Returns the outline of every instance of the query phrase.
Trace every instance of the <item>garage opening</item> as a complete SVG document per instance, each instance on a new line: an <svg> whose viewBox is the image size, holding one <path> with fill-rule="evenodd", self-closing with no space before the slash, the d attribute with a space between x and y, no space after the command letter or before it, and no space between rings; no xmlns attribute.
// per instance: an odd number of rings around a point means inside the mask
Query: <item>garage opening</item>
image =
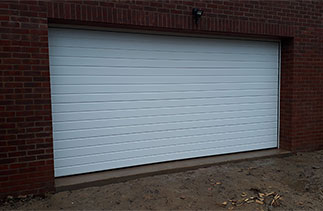
<svg viewBox="0 0 323 211"><path fill-rule="evenodd" d="M174 36L68 29L50 28L49 33L49 43L54 149L54 161L56 177L176 160L247 151L272 148L277 147L279 75L279 43L271 41L256 41Z"/></svg>

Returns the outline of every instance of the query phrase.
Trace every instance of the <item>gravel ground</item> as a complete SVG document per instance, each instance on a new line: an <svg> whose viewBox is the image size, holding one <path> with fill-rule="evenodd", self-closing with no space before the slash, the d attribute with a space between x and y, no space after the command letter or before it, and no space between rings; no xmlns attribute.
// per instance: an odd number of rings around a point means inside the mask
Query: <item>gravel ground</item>
<svg viewBox="0 0 323 211"><path fill-rule="evenodd" d="M251 161L243 161L236 163L230 163L178 173L160 175L131 180L125 182L56 193L41 197L30 197L19 199L9 199L0 205L0 210L18 209L23 210L58 210L62 209L75 210L96 210L100 209L117 210L175 210L246 210L321 210L323 201L323 151L299 153L287 157L262 159Z"/></svg>

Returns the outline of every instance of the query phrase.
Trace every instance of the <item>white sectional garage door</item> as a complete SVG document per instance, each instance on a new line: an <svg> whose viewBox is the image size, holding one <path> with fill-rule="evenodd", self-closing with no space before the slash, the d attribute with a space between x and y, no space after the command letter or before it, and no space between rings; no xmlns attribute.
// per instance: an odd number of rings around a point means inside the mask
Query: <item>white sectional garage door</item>
<svg viewBox="0 0 323 211"><path fill-rule="evenodd" d="M55 176L63 176L173 160L183 159L277 147L278 62L280 45L275 42L201 38L97 31L68 29L49 29L49 36L54 148Z"/></svg>

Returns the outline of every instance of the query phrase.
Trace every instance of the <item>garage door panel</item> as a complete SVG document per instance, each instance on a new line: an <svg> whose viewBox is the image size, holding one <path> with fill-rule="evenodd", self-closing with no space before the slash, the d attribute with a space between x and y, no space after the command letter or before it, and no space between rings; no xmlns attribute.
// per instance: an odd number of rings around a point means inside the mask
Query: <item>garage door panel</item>
<svg viewBox="0 0 323 211"><path fill-rule="evenodd" d="M162 103L164 109L169 107L176 108L180 107L203 106L213 106L217 105L238 104L268 103L276 101L277 96L273 95L274 96L261 96L239 97L226 97L218 98L210 99L212 98L204 99L181 99L169 100L141 101L129 102L131 101L123 102L102 102L80 103L53 103L53 107L52 109L53 113L74 112L99 111L106 111L126 109L131 109L160 108Z"/></svg>
<svg viewBox="0 0 323 211"><path fill-rule="evenodd" d="M223 134L229 135L231 133L241 132L241 133L253 130L253 135L257 135L263 130L267 130L272 129L277 127L277 123L272 122L256 123L248 124L234 125L219 127L218 126L201 128L195 128L174 130L162 131L154 131L149 133L149 137L146 133L124 134L118 135L102 136L90 137L73 139L63 140L56 140L53 145L58 148L69 145L74 145L78 143L82 146L88 145L103 144L119 143L126 142L136 142L152 140L159 140L173 138L189 136L198 136L208 134L220 135Z"/></svg>
<svg viewBox="0 0 323 211"><path fill-rule="evenodd" d="M263 142L247 145L234 145L221 148L210 148L197 151L193 151L177 152L171 154L155 155L149 157L150 163L157 163L161 161L161 160L165 161L169 161L182 159L186 157L196 157L217 155L237 152L239 150L246 151L277 147L271 142ZM109 161L111 162L94 163L83 165L66 167L56 168L56 175L67 175L83 173L85 165L89 172L94 171L120 168L130 166L138 165L138 163L144 164L147 160L147 157L142 157L138 158L134 158L123 160Z"/></svg>
<svg viewBox="0 0 323 211"><path fill-rule="evenodd" d="M132 50L130 49L139 50L159 51L184 52L196 52L195 49L199 49L199 52L209 52L230 53L234 52L241 53L254 53L252 54L262 53L277 54L274 48L278 43L270 42L244 41L238 40L226 40L224 39L218 42L213 39L193 38L195 42L192 42L192 38L188 37L164 36L157 35L153 36L148 35L148 36L142 34L134 38L134 34L130 34L109 32L109 39L104 39L107 33L101 32L90 32L90 34L94 36L91 38L84 38L82 39L77 36L73 37L70 34L66 36L55 36L54 30L51 30L51 46L55 47L59 46L66 47L73 47L94 48L119 49ZM159 48L155 48L157 42ZM65 32L57 32L60 33L66 33L66 29ZM83 31L85 33L89 33L88 31ZM82 34L82 30L78 31ZM97 35L93 34L97 33Z"/></svg>
<svg viewBox="0 0 323 211"><path fill-rule="evenodd" d="M148 43L150 47L155 46L157 39L161 43L168 43L172 44L171 48L166 49L174 49L174 45L181 49L188 48L195 45L197 46L204 45L212 50L215 46L209 46L207 45L215 39L211 38L202 38L186 36L159 35L144 34L136 33L112 32L97 31L65 29L51 28L51 34L53 35L52 44L56 41L64 42L68 41L83 42L88 41L81 44L89 44L93 43L97 44L99 39L101 44L109 44L100 46L108 46L113 43L120 42L122 43L129 42L132 44L141 43ZM221 42L215 42L216 46L221 46L222 48L237 47L237 46L259 48L266 47L262 50L272 50L272 48L268 48L274 46L278 43L272 42L250 40L228 39L221 39ZM106 37L108 33L108 39L103 39L102 41L102 36ZM190 46L187 45L187 42L191 42ZM77 44L78 47L85 46ZM126 46L129 46L129 43L126 43ZM194 41L192 44L192 37ZM68 40L72 37L72 40Z"/></svg>
<svg viewBox="0 0 323 211"><path fill-rule="evenodd" d="M113 157L113 159L124 159L133 156L137 157L138 156L146 154L147 156L156 154L160 153L171 152L171 150L178 151L178 147L181 147L180 150L185 150L190 149L186 147L190 147L192 149L198 149L206 147L211 147L215 145L213 144L218 144L219 146L229 144L240 144L242 140L246 144L251 144L261 142L259 141L268 142L276 139L274 130L271 134L259 135L251 137L245 137L231 138L229 142L227 139L222 139L216 135L216 141L214 135L192 137L188 137L155 141L143 142L135 142L115 144L108 145L108 147L103 147L103 145L97 146L90 146L74 148L64 149L57 149L55 153L55 157L59 160L65 158L75 157L75 159L84 157L85 156L90 156L102 154L103 156L105 155L109 158ZM120 152L120 148L121 149L125 150ZM140 154L133 153L135 151ZM123 152L126 151L127 155ZM88 162L85 159L84 162ZM66 166L66 163L62 164ZM118 157L114 155L119 155ZM82 161L79 163L83 163ZM149 151L154 150L156 151Z"/></svg>
<svg viewBox="0 0 323 211"><path fill-rule="evenodd" d="M128 59L93 58L87 58L77 57L79 58L71 57L68 58L64 57L52 57L50 61L52 66L78 66L101 67L148 67L152 68L156 67L173 68L205 68L222 67L245 68L277 68L279 65L271 62L261 61L246 61L224 60L212 61L203 61L191 59L183 60L158 60L138 59L134 59L126 58Z"/></svg>
<svg viewBox="0 0 323 211"><path fill-rule="evenodd" d="M188 57L192 57L192 53L195 61L205 61L209 60L213 61L228 60L228 55L233 57L229 59L236 61L249 61L251 56L256 61L271 61L277 58L277 52L273 52L273 54L268 53L264 54L258 54L254 52L246 53L240 53L232 52L228 53L210 52L205 53L197 52L167 52L157 51L153 50L149 51L149 55L147 55L147 51L137 50L133 49L129 55L129 50L119 49L90 48L85 51L84 52L84 48L72 47L53 47L50 49L50 53L52 56L52 58L65 56L69 58L76 57L89 58L91 57L96 58L127 59L125 58L138 59L144 59L163 60L171 58L171 60L187 60Z"/></svg>
<svg viewBox="0 0 323 211"><path fill-rule="evenodd" d="M85 49L89 49L94 51L97 50L102 50L112 52L117 52L116 55L120 51L125 51L128 53L122 57L131 58L136 58L135 56L138 51L137 46L139 46L140 52L147 54L146 59L150 54L161 53L159 52L165 53L169 53L170 58L174 58L171 56L180 54L182 55L186 55L186 58L189 57L195 56L195 54L200 55L207 54L215 56L219 54L231 56L232 55L236 55L240 56L242 54L253 56L254 55L267 55L273 57L278 57L278 52L274 50L273 51L269 51L261 46L257 49L252 46L248 47L238 46L228 48L224 46L219 46L212 45L212 49L200 49L200 46L197 46L199 52L192 50L195 47L190 47L190 49L183 50L177 51L179 50L169 50L169 48L161 45L156 48L152 48L150 44L146 46L142 45L120 46L123 44L119 43L110 44L109 47L102 47L105 45L97 46L101 44L95 45L87 45L82 47L78 47L79 42L75 43L60 43L56 41L52 40L51 48L50 53L57 56L61 56L59 51L62 49L73 49L76 51L81 51ZM276 42L274 47L278 47ZM129 57L130 54L133 57ZM98 54L100 56L99 51Z"/></svg>
<svg viewBox="0 0 323 211"><path fill-rule="evenodd" d="M52 102L55 169L55 176L61 176L173 160L267 148L277 147L277 139L278 48L278 43L274 42L243 40L215 39L124 33L61 29L49 29L49 44Z"/></svg>
<svg viewBox="0 0 323 211"><path fill-rule="evenodd" d="M213 112L221 112L236 111L240 112L248 110L252 110L254 111L266 109L272 109L277 107L273 101L268 103L261 103L241 104L215 105L197 106L193 106L170 108L166 108L162 107L158 108L152 108L134 109L106 111L80 112L57 113L53 113L53 119L55 122L60 121L88 120L92 120L106 118L127 118L131 117L131 118L147 116L160 116L165 115L188 114L200 113Z"/></svg>
<svg viewBox="0 0 323 211"><path fill-rule="evenodd" d="M267 143L271 142L276 138L272 135L268 136L263 136L240 139L220 140L216 141L212 140L208 140L201 142L195 142L191 143L190 141L182 144L174 145L167 146L138 148L128 150L103 153L94 151L90 154L79 156L73 156L57 158L57 167L64 167L72 165L82 165L89 164L95 162L104 162L116 160L131 159L138 157L147 157L162 154L170 154L183 151L197 151L205 149L211 148L217 143L218 148L236 145L241 145L241 140L245 141L243 145L250 145L258 143ZM59 161L64 160L63 163Z"/></svg>
<svg viewBox="0 0 323 211"><path fill-rule="evenodd" d="M152 141L144 143L140 142L140 147L144 148L138 148L138 143L132 143L113 145L109 146L109 148L97 147L86 147L60 150L56 150L55 155L57 160L65 158L69 158L74 157L71 159L72 165L77 165L74 159L80 158L79 164L86 164L90 159L81 160L85 156L93 156L102 157L104 161L110 161L104 159L114 157L112 158L120 160L128 158L133 158L128 156L133 156L137 157L143 155L151 156L160 153L175 152L181 150L190 150L212 147L216 144L221 147L221 140L224 146L230 143L235 144L239 144L243 141L247 141L249 145L252 144L261 142L269 142L275 140L275 133L272 134L261 136L243 138L239 137L238 139L220 140L217 136L217 141L214 140L214 134L211 138L203 137L203 143L200 138L185 138L177 139L175 144L171 139L161 142L154 142ZM63 165L69 165L65 161ZM124 151L120 152L121 147ZM59 162L56 166L59 167Z"/></svg>
<svg viewBox="0 0 323 211"><path fill-rule="evenodd" d="M160 76L156 77L152 76L133 76L129 77L117 76L85 76L54 76L50 78L54 85L68 85L66 84L75 85L79 85L83 84L86 85L95 85L106 84L108 80L112 84L182 84L193 83L191 84L208 83L212 84L215 83L234 83L243 81L246 82L252 82L256 83L263 82L277 82L277 76L224 76L184 76L186 77L178 76Z"/></svg>
<svg viewBox="0 0 323 211"><path fill-rule="evenodd" d="M242 139L218 140L217 141L211 140L201 141L197 142L193 142L187 141L186 143L174 145L166 145L158 147L152 147L138 148L138 146L134 149L124 150L126 151L104 152L96 152L93 149L92 153L80 156L74 155L67 157L57 158L57 167L64 167L72 165L80 165L89 164L95 162L105 162L115 160L132 159L138 157L145 157L157 155L162 154L169 154L184 151L197 151L214 147L215 142L219 148L229 146L236 145L240 145L243 139L243 145L251 145L257 143L267 143L272 142L275 137L273 134L268 136L263 136L246 138ZM64 160L63 163L59 161ZM74 154L77 152L75 149ZM90 149L87 151L91 151Z"/></svg>
<svg viewBox="0 0 323 211"><path fill-rule="evenodd" d="M223 119L217 119L205 120L197 119L199 120L190 121L172 122L172 120L166 123L156 123L137 125L125 126L96 128L92 129L73 130L65 131L57 131L54 135L55 140L57 140L89 137L96 136L102 136L122 134L126 131L126 133L147 133L156 131L173 130L180 130L188 128L194 128L211 127L231 125L245 124L266 122L270 122L277 121L277 116L262 116L260 117L239 118Z"/></svg>
<svg viewBox="0 0 323 211"><path fill-rule="evenodd" d="M277 93L277 89L273 88L274 89L246 90L231 90L209 91L192 91L168 92L152 92L148 91L144 93L120 93L88 94L53 94L54 98L53 103L72 103L95 102L123 101L151 100L163 100L180 99L184 99L191 98L189 99L204 98L216 98L227 97L250 96L259 96L267 95L272 96Z"/></svg>
<svg viewBox="0 0 323 211"><path fill-rule="evenodd" d="M51 76L124 76L128 77L135 76L191 76L246 76L250 77L250 75L255 76L272 76L276 74L273 74L278 72L276 68L247 68L239 68L239 72L236 68L216 68L216 67L200 69L196 70L196 68L170 68L172 67L164 68L159 67L154 68L132 67L133 68L121 67L113 67L109 68L105 67L95 67L73 66L53 66L51 70L56 72ZM107 85L111 85L107 81ZM240 83L244 83L241 80Z"/></svg>
<svg viewBox="0 0 323 211"><path fill-rule="evenodd" d="M52 85L53 89L53 95L62 94L89 94L112 93L121 93L128 92L134 93L147 92L148 89L150 93L151 92L167 92L171 91L175 92L182 91L188 92L193 91L213 91L230 90L228 89L234 90L267 89L271 89L275 86L276 82L270 82L266 83L265 82L261 83L229 83L207 84L184 84L176 85L172 84L162 85L87 85Z"/></svg>
<svg viewBox="0 0 323 211"><path fill-rule="evenodd" d="M192 140L204 140L216 137L217 140L231 139L246 138L256 136L261 136L272 135L276 133L278 129L272 128L266 128L250 130L245 130L245 128L239 128L240 130L235 131L223 132L220 128L210 129L208 128L203 131L205 133L197 133L193 129L184 135L179 135L176 132L164 134L161 137L149 139L144 135L140 136L140 134L134 138L126 136L112 136L108 139L104 137L98 137L82 139L71 139L67 141L62 141L64 140L54 142L55 151L63 150L80 149L84 147L97 147L114 146L129 145L133 143L138 144L146 145L152 142L164 143L169 142L175 143L176 142L182 143L189 139ZM268 127L268 125L263 126Z"/></svg>
<svg viewBox="0 0 323 211"><path fill-rule="evenodd" d="M157 123L174 122L187 121L202 120L219 119L230 118L241 118L248 117L277 116L277 113L275 109L270 110L251 111L247 111L241 112L242 111L234 112L216 112L214 113L210 112L196 113L182 114L159 116L147 116L131 118L97 119L93 120L75 121L69 121L57 122L53 124L53 131L75 130L97 128L111 127L126 126Z"/></svg>

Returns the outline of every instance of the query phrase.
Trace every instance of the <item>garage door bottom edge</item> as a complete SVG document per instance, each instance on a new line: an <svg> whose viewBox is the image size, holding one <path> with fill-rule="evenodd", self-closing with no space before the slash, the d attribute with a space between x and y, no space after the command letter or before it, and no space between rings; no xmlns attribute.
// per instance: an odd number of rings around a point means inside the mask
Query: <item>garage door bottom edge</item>
<svg viewBox="0 0 323 211"><path fill-rule="evenodd" d="M260 150L254 151L213 156L174 161L131 167L119 169L103 171L79 175L74 175L55 179L55 185L56 191L61 191L78 189L93 186L98 186L105 185L113 183L122 182L129 180L148 176L179 172L183 171L196 169L209 166L221 164L229 162L236 162L246 160L251 160L271 157L276 156L287 156L293 153L289 151L278 149L267 149L265 150Z"/></svg>

